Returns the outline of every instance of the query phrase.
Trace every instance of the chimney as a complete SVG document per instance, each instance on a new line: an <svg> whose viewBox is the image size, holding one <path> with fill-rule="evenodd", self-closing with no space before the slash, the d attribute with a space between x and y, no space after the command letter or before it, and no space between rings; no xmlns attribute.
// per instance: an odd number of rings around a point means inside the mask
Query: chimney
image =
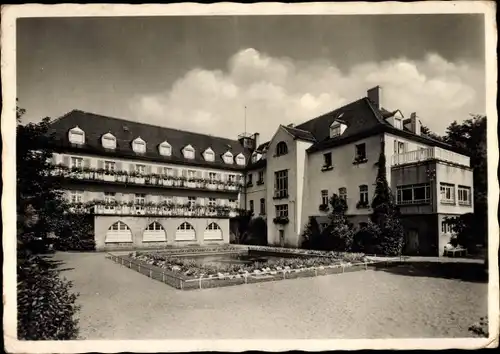
<svg viewBox="0 0 500 354"><path fill-rule="evenodd" d="M370 101L374 104L377 109L380 109L382 105L382 91L381 87L377 85L376 87L372 88L367 91L367 96Z"/></svg>
<svg viewBox="0 0 500 354"><path fill-rule="evenodd" d="M416 134L417 135L421 135L421 123L416 114L416 112L412 112L414 113L411 113L410 118L411 124L410 122L412 132Z"/></svg>
<svg viewBox="0 0 500 354"><path fill-rule="evenodd" d="M255 134L254 132L254 144L256 145L254 145L256 149L259 145L259 136L260 134L256 132Z"/></svg>

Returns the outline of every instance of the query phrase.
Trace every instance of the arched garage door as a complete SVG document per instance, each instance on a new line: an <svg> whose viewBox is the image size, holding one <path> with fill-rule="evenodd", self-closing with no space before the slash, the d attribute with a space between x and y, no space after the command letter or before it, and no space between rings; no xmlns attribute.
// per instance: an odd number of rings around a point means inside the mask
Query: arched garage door
<svg viewBox="0 0 500 354"><path fill-rule="evenodd" d="M132 242L132 233L129 227L124 223L119 221L111 225L106 234L105 243L121 243Z"/></svg>
<svg viewBox="0 0 500 354"><path fill-rule="evenodd" d="M223 239L221 227L216 223L210 223L207 227L204 232L204 240L221 240Z"/></svg>
<svg viewBox="0 0 500 354"><path fill-rule="evenodd" d="M180 225L176 231L175 238L176 241L191 241L196 240L196 236L194 227L190 224L187 222L185 222Z"/></svg>
<svg viewBox="0 0 500 354"><path fill-rule="evenodd" d="M143 234L143 242L165 242L167 239L165 230L161 224L155 221L155 222L151 223L145 230Z"/></svg>

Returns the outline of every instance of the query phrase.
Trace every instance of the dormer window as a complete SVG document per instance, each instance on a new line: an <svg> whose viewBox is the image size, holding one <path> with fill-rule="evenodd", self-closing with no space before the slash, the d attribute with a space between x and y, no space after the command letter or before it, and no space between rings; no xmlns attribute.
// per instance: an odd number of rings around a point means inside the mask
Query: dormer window
<svg viewBox="0 0 500 354"><path fill-rule="evenodd" d="M223 159L224 163L229 164L233 164L233 154L229 151L228 151L223 155Z"/></svg>
<svg viewBox="0 0 500 354"><path fill-rule="evenodd" d="M77 126L76 126L69 131L68 136L70 143L75 144L81 145L85 143L85 135L84 131Z"/></svg>
<svg viewBox="0 0 500 354"><path fill-rule="evenodd" d="M236 162L239 166L240 165L244 166L246 161L245 156L241 153L236 156Z"/></svg>
<svg viewBox="0 0 500 354"><path fill-rule="evenodd" d="M142 139L139 137L133 141L132 146L134 152L143 154L144 153L146 152L146 142Z"/></svg>
<svg viewBox="0 0 500 354"><path fill-rule="evenodd" d="M215 159L215 155L214 151L210 148L206 149L203 155L205 160L206 161L213 162Z"/></svg>
<svg viewBox="0 0 500 354"><path fill-rule="evenodd" d="M159 151L160 155L165 156L171 156L172 152L172 148L170 144L166 141L165 141L159 145Z"/></svg>
<svg viewBox="0 0 500 354"><path fill-rule="evenodd" d="M342 123L338 121L335 121L331 124L330 129L330 138L337 137L341 135L342 135L346 128L347 127L346 124Z"/></svg>
<svg viewBox="0 0 500 354"><path fill-rule="evenodd" d="M260 159L262 155L256 152L255 151L252 155L252 163L256 163Z"/></svg>
<svg viewBox="0 0 500 354"><path fill-rule="evenodd" d="M101 139L102 146L107 149L116 149L116 140L115 136L110 133L107 133L103 135Z"/></svg>
<svg viewBox="0 0 500 354"><path fill-rule="evenodd" d="M402 120L403 119L399 119L395 117L394 120L394 127L398 129L403 129Z"/></svg>
<svg viewBox="0 0 500 354"><path fill-rule="evenodd" d="M276 147L276 156L279 156L286 155L288 152L287 144L284 142L282 141L278 143Z"/></svg>
<svg viewBox="0 0 500 354"><path fill-rule="evenodd" d="M195 155L195 150L191 145L187 145L189 146L184 147L183 152L184 158L189 159L194 159Z"/></svg>

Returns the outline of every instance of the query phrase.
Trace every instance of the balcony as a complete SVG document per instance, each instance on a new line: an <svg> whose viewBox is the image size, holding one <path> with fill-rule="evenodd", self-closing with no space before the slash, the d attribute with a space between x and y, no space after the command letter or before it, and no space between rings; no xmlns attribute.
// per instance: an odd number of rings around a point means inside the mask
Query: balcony
<svg viewBox="0 0 500 354"><path fill-rule="evenodd" d="M111 202L99 201L92 201L85 203L72 203L70 209L73 213L87 213L91 212L95 215L111 215L134 216L180 217L207 218L225 218L236 217L239 213L238 209L228 206L216 205L218 206L208 206L170 203L147 203L121 202L115 201Z"/></svg>
<svg viewBox="0 0 500 354"><path fill-rule="evenodd" d="M411 151L401 154L397 154L392 156L392 165L390 166L395 166L432 160L437 160L454 163L463 166L470 167L470 158L466 156L447 150L437 147L429 147L431 148L422 149Z"/></svg>
<svg viewBox="0 0 500 354"><path fill-rule="evenodd" d="M240 191L242 184L234 181L221 181L209 179L197 178L176 177L165 175L128 173L125 171L106 171L102 170L70 168L58 165L53 171L52 176L74 181L99 182L122 185L132 185L148 187L184 189L214 191L230 193L236 193Z"/></svg>

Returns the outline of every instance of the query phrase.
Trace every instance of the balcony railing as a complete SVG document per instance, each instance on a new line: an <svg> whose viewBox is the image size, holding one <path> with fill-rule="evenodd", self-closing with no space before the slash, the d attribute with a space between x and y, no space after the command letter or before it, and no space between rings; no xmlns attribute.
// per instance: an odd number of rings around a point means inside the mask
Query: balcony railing
<svg viewBox="0 0 500 354"><path fill-rule="evenodd" d="M201 218L201 217L214 218L225 218L234 217L239 214L239 209L233 207L217 205L215 206L207 206L183 204L165 203L146 203L146 204L130 202L115 202L92 201L85 203L70 203L70 211L78 213L92 213L96 215L126 215L149 216L190 217Z"/></svg>
<svg viewBox="0 0 500 354"><path fill-rule="evenodd" d="M89 169L69 168L66 166L57 166L53 171L53 176L76 180L109 182L113 183L163 187L212 190L215 191L238 192L241 188L241 183L230 181L226 181L198 178L177 177L165 175L129 173L125 171L110 171Z"/></svg>
<svg viewBox="0 0 500 354"><path fill-rule="evenodd" d="M437 147L429 147L431 148L422 149L411 151L401 154L397 154L392 156L392 166L394 166L425 161L434 159L458 164L463 166L470 167L470 158L466 156L447 150Z"/></svg>

